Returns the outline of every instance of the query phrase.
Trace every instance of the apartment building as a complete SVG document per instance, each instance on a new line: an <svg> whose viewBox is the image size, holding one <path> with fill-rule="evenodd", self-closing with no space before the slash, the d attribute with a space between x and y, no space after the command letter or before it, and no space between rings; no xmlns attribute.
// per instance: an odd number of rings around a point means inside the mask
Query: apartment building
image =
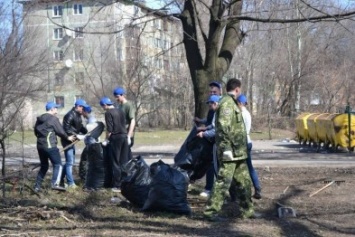
<svg viewBox="0 0 355 237"><path fill-rule="evenodd" d="M125 1L84 1L45 0L29 1L22 0L23 7L25 39L32 40L34 44L38 45L37 49L45 49L48 59L47 72L43 74L43 81L46 85L47 90L43 93L43 100L53 100L60 104L59 114L63 115L71 108L77 98L83 98L91 104L97 104L98 98L103 95L111 96L113 86L121 85L133 91L143 85L148 91L160 86L172 76L178 76L186 66L183 47L180 43L182 39L179 20L160 11L155 11L140 3L134 4L129 4ZM43 112L43 101L37 105L39 109L33 109L39 114Z"/></svg>

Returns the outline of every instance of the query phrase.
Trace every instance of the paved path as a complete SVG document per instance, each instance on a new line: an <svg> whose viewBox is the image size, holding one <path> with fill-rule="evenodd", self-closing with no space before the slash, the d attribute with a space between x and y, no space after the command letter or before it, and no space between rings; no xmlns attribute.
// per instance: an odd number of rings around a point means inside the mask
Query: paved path
<svg viewBox="0 0 355 237"><path fill-rule="evenodd" d="M355 153L342 152L336 153L330 153L322 152L318 153L314 150L309 148L300 148L297 142L288 140L278 141L270 141L266 140L264 141L254 141L253 146L252 155L253 163L256 167L259 166L315 166L319 167L322 166L350 166L355 167ZM132 150L137 154L141 154L149 164L161 159L165 162L171 164L173 163L173 158L180 148L176 146L137 146Z"/></svg>
<svg viewBox="0 0 355 237"><path fill-rule="evenodd" d="M348 166L355 167L355 153L339 152L341 153L326 153L324 152L318 153L314 150L307 148L300 148L297 142L285 140L283 141L266 141L254 141L252 155L253 163L256 167L261 166ZM179 151L180 146L165 145L157 146L142 146L134 144L136 145L132 148L134 155L142 155L149 165L150 164L161 159L166 163L173 164L174 155ZM25 157L25 162L32 163L39 163L37 152L35 145L28 145L23 152L19 150L9 149L9 155L5 162L10 165L19 165L22 161L22 157ZM80 160L81 149L77 149L76 164L78 164Z"/></svg>

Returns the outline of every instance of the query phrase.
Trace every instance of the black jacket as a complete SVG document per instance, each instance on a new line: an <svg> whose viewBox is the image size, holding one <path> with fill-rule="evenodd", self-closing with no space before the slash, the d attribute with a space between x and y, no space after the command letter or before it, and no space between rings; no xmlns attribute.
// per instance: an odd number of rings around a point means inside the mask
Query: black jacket
<svg viewBox="0 0 355 237"><path fill-rule="evenodd" d="M87 129L83 126L82 121L81 114L76 111L75 112L75 108L73 108L64 116L63 121L63 127L65 132L69 135L75 135L80 133L85 134L87 133ZM61 140L63 147L64 147L70 144L71 142L67 140L63 139L61 139Z"/></svg>
<svg viewBox="0 0 355 237"><path fill-rule="evenodd" d="M57 136L60 136L63 140L67 140L68 136L65 132L58 118L52 114L46 113L38 117L37 118L34 129L35 136L37 137L37 147L48 148L58 147L57 146Z"/></svg>

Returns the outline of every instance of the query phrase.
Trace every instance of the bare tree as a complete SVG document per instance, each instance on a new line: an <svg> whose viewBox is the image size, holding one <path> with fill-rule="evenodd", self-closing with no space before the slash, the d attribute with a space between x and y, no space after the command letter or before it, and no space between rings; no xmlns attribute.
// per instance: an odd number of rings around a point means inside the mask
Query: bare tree
<svg viewBox="0 0 355 237"><path fill-rule="evenodd" d="M206 109L203 105L206 96L204 92L207 85L210 80L218 80L222 81L224 74L228 71L237 48L244 38L248 30L243 28L242 21L247 21L267 23L292 23L330 21L339 21L352 17L355 13L353 10L343 9L339 5L335 9L335 5L327 4L323 1L301 1L295 6L294 1L244 1L240 0L230 1L215 0L202 2L192 0L188 0L183 3L182 13L177 16L181 19L184 31L184 43L191 76L193 82L195 95L195 113L200 116L206 113ZM293 11L298 13L295 16L290 18L288 14ZM283 12L286 13L282 16L276 12ZM296 83L296 89L300 90L299 84ZM298 71L295 75L300 78ZM257 4L257 2L264 2L264 4ZM292 93L294 93L294 89L290 89ZM301 73L298 65L297 70ZM207 15L208 21L205 21ZM300 63L300 56L298 60Z"/></svg>
<svg viewBox="0 0 355 237"><path fill-rule="evenodd" d="M6 180L6 169L7 147L5 140L16 130L21 130L31 125L27 124L23 125L23 118L29 114L29 101L38 99L46 88L46 83L40 82L39 75L43 74L46 70L46 55L43 51L39 51L37 45L31 43L24 38L24 34L36 34L36 28L24 28L22 14L18 4L15 0L7 3L0 3L0 22L2 22L0 30L0 94L0 144L2 163L2 179ZM5 196L5 181L3 184L3 196Z"/></svg>

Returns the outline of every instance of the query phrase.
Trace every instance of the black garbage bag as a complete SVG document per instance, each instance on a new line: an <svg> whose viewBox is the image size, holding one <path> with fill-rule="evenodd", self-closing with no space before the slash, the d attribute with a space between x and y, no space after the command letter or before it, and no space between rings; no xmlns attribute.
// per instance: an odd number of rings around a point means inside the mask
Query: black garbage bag
<svg viewBox="0 0 355 237"><path fill-rule="evenodd" d="M107 188L112 188L113 186L113 173L112 166L113 168L112 160L109 155L110 153L109 148L110 150L110 144L103 146L103 150L104 162L105 170L104 187Z"/></svg>
<svg viewBox="0 0 355 237"><path fill-rule="evenodd" d="M165 211L174 213L179 214L184 214L188 215L191 214L191 209L187 201L187 191L189 180L188 176L185 172L175 168L174 169L160 160L154 163L150 167L150 172L152 179L149 192L148 197L142 209L144 211Z"/></svg>
<svg viewBox="0 0 355 237"><path fill-rule="evenodd" d="M101 143L95 143L87 146L88 157L87 171L85 183L85 188L90 189L99 189L104 187L105 173L105 168L104 155L103 148Z"/></svg>
<svg viewBox="0 0 355 237"><path fill-rule="evenodd" d="M213 160L213 143L204 138L200 138L196 136L197 132L196 127L193 127L187 138L174 158L174 165L186 171L188 174L191 181L199 179L203 177L208 169L211 167Z"/></svg>
<svg viewBox="0 0 355 237"><path fill-rule="evenodd" d="M121 191L122 195L134 205L138 207L142 208L146 200L147 200L150 187L151 180L150 173L150 168L144 160L142 156L137 156L139 157L134 158L127 163L124 168L125 177L123 179L121 185Z"/></svg>
<svg viewBox="0 0 355 237"><path fill-rule="evenodd" d="M189 150L188 149L187 145L192 139L196 137L197 133L197 130L195 125L191 130L188 136L182 145L180 149L174 158L174 165L181 168L185 170L191 170L193 161L192 160L191 154Z"/></svg>
<svg viewBox="0 0 355 237"><path fill-rule="evenodd" d="M80 159L79 166L79 176L83 183L85 184L86 174L87 176L88 158L88 154L89 156L88 150L88 146L85 146L85 147L82 152Z"/></svg>
<svg viewBox="0 0 355 237"><path fill-rule="evenodd" d="M191 157L191 167L187 171L189 175L191 181L197 180L203 177L211 166L213 161L213 144L206 139L197 137L194 137L187 145L187 149L190 153L189 157Z"/></svg>

